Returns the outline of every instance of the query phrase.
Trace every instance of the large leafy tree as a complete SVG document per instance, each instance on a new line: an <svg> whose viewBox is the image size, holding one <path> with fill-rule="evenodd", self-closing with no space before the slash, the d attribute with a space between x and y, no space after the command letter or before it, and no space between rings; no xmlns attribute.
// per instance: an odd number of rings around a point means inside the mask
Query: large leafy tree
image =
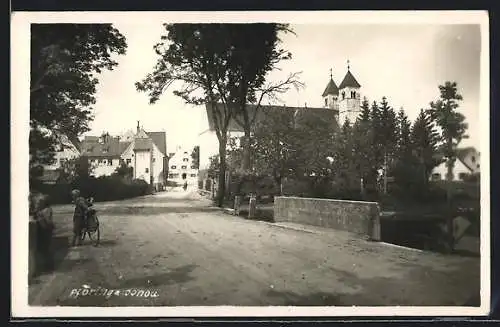
<svg viewBox="0 0 500 327"><path fill-rule="evenodd" d="M333 116L328 117L323 115L319 112L310 111L306 108L299 111L294 115L294 135L293 140L295 143L297 165L294 169L296 175L300 178L306 176L324 177L331 174L331 166L328 158L333 156L335 151L334 146L335 129Z"/></svg>
<svg viewBox="0 0 500 327"><path fill-rule="evenodd" d="M243 171L248 171L252 167L251 158L251 132L263 102L281 102L280 96L292 88L302 88L303 84L299 79L299 73L292 73L286 79L278 81L266 81L268 73L278 68L277 65L282 61L291 59L291 53L280 47L281 42L280 34L293 33L287 24L276 24L233 24L229 25L233 54L228 69L239 72L234 82L236 98L234 120L244 129L244 136L241 140L243 149L241 167ZM247 104L255 105L251 111Z"/></svg>
<svg viewBox="0 0 500 327"><path fill-rule="evenodd" d="M242 124L248 137L250 125L254 118L249 115L247 103L260 103L266 97L272 97L287 90L287 85L293 85L296 79L293 75L283 82L271 85L264 85L267 72L273 70L278 62L290 58L289 53L278 48L278 32L288 30L288 26L279 24L165 24L166 35L161 35L161 42L155 45L154 48L159 57L158 61L152 72L135 85L139 91L147 92L151 103L155 103L170 85L179 82L180 88L174 90L174 94L184 99L187 103L197 105L208 104L219 143L220 170L218 188L218 206L222 205L225 190L226 156L226 148L228 140L228 129L231 119L243 116Z"/></svg>
<svg viewBox="0 0 500 327"><path fill-rule="evenodd" d="M89 130L89 122L93 119L92 112L92 106L96 101L95 96L98 74L105 70L112 70L117 64L112 54L124 55L126 50L126 41L124 36L110 24L31 24L31 61L30 84L30 165L31 171L41 170L35 168L53 162L53 154L60 135L65 135L73 141L82 133Z"/></svg>
<svg viewBox="0 0 500 327"><path fill-rule="evenodd" d="M297 157L299 141L295 138L299 134L294 129L293 117L288 110L279 110L268 116L268 119L263 120L256 125L255 131L253 139L254 159L253 166L259 174L264 175L272 176L277 187L282 193L282 183L284 178L294 175L297 165Z"/></svg>

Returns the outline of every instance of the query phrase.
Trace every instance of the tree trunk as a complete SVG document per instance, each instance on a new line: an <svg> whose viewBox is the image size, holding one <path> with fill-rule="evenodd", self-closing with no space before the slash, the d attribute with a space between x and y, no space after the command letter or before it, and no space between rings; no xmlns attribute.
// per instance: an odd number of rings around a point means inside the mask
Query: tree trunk
<svg viewBox="0 0 500 327"><path fill-rule="evenodd" d="M245 134L243 138L243 152L242 165L242 169L244 172L248 172L251 168L251 139L250 130L249 126L246 126L245 130Z"/></svg>
<svg viewBox="0 0 500 327"><path fill-rule="evenodd" d="M218 187L216 199L216 203L218 207L222 207L224 200L226 188L226 182L225 177L227 168L226 157L226 146L227 140L221 139L219 146L219 156L220 164L218 180Z"/></svg>

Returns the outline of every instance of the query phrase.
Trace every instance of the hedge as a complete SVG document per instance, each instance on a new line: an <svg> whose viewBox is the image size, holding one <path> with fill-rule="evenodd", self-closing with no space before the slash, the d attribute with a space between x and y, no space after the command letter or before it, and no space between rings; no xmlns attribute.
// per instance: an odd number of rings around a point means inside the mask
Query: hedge
<svg viewBox="0 0 500 327"><path fill-rule="evenodd" d="M91 177L76 181L71 184L46 184L38 185L34 191L48 195L52 204L64 204L71 203L71 189L79 189L83 197L93 197L96 202L118 200L142 196L150 193L151 189L149 185L145 181L137 179L130 182L115 176L103 176L98 178Z"/></svg>

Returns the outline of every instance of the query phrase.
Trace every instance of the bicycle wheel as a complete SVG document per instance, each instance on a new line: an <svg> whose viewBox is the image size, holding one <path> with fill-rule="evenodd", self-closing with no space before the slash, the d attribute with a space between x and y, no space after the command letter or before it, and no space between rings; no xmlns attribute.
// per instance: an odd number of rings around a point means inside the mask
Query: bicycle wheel
<svg viewBox="0 0 500 327"><path fill-rule="evenodd" d="M100 228L98 219L96 216L96 227L91 231L92 230L87 230L88 235L90 240L93 242L95 246L99 245L100 237Z"/></svg>

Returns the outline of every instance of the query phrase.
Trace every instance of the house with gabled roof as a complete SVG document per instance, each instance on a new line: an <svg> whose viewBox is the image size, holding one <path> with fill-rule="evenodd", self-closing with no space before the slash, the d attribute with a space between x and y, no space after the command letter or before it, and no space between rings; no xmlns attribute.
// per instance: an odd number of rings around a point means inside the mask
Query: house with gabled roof
<svg viewBox="0 0 500 327"><path fill-rule="evenodd" d="M466 180L468 176L478 174L480 173L480 152L473 147L466 147L457 149L457 159L454 165L452 175L453 173L452 180L455 181L461 181ZM445 180L447 175L446 161L443 160L443 162L433 169L431 174L430 179L434 181Z"/></svg>
<svg viewBox="0 0 500 327"><path fill-rule="evenodd" d="M57 135L58 142L55 146L54 160L52 164L46 165L43 166L43 174L39 180L44 183L48 184L52 184L56 182L60 176L60 170L65 162L79 157L80 153L77 142L69 139L66 135Z"/></svg>
<svg viewBox="0 0 500 327"><path fill-rule="evenodd" d="M92 166L94 176L112 175L118 167L123 164L132 168L133 176L134 179L141 179L158 188L162 188L166 180L167 159L166 138L166 134L164 131L158 132L147 132L137 123L136 133L127 133L122 137L116 137L105 133L99 137L93 136L86 136L81 145L82 155L86 156Z"/></svg>

